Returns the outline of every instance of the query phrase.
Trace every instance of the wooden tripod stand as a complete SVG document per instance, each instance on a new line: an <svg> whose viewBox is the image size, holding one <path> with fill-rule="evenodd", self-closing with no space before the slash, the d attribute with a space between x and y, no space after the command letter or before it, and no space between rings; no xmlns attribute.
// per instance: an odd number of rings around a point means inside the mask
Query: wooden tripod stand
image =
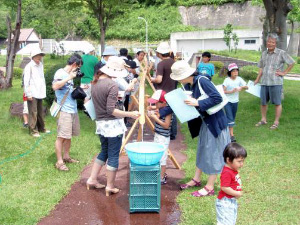
<svg viewBox="0 0 300 225"><path fill-rule="evenodd" d="M146 124L154 134L154 125L151 120L145 112L145 105L147 104L147 100L148 98L145 94L145 81L147 80L153 91L155 91L155 89L150 79L150 75L147 73L146 66L146 62L141 68L142 72L140 78L140 82L138 94L139 101L137 98L137 92L136 94L131 96L131 98L133 102L133 104L139 108L140 118L136 119L122 144L121 149L121 153L119 154L123 154L125 153L124 148L126 144L127 144L133 133L136 128L137 124L139 126L138 130L138 134L137 141L142 141L143 137L143 130L145 122ZM168 155L171 160L173 164L177 169L181 169L181 167L172 153L170 149L168 149Z"/></svg>

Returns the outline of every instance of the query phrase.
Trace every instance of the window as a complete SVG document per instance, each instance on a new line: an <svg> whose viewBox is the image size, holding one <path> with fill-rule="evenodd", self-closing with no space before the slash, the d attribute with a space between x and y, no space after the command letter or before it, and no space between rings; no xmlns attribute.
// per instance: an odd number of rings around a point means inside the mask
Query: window
<svg viewBox="0 0 300 225"><path fill-rule="evenodd" d="M256 40L244 40L244 44L256 44Z"/></svg>

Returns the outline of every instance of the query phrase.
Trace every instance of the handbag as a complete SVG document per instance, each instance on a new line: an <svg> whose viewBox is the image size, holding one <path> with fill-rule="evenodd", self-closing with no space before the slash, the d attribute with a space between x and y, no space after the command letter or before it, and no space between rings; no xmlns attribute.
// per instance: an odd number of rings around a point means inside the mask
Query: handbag
<svg viewBox="0 0 300 225"><path fill-rule="evenodd" d="M83 89L79 86L77 86L73 91L71 94L72 98L75 99L80 99L84 100L86 97L87 96Z"/></svg>
<svg viewBox="0 0 300 225"><path fill-rule="evenodd" d="M56 100L54 100L50 108L50 112L51 116L56 117L57 117L57 116L61 109L67 97L70 90L70 88L65 94L61 102L61 105L56 102Z"/></svg>
<svg viewBox="0 0 300 225"><path fill-rule="evenodd" d="M228 103L228 99L224 92L222 85L218 85L216 86L211 82L215 87L217 91L218 91L222 98L222 102L206 110L206 112L210 115L217 113L219 111L224 108L224 106ZM198 79L198 84L201 95L198 99L199 100L203 100L209 97L204 91L201 86L200 84L200 80L202 77L206 79L209 79L203 76Z"/></svg>

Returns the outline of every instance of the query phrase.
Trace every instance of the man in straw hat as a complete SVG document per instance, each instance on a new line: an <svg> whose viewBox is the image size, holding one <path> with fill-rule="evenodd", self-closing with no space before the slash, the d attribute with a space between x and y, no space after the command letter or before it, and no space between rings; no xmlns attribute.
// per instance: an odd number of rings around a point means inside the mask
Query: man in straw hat
<svg viewBox="0 0 300 225"><path fill-rule="evenodd" d="M40 137L39 132L46 133L50 132L45 129L43 114L42 100L46 97L46 87L44 75L44 70L42 62L42 57L45 55L38 47L31 52L31 60L26 66L24 70L24 92L27 98L28 104L28 116L29 130L31 135L35 137Z"/></svg>

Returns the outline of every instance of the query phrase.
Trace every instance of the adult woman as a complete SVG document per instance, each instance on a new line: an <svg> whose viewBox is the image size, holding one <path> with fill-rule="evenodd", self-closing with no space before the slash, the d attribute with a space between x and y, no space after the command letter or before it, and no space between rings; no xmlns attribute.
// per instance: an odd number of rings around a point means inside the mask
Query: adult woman
<svg viewBox="0 0 300 225"><path fill-rule="evenodd" d="M97 76L99 76L98 80L92 87L92 99L95 107L96 117L96 134L100 136L101 148L102 150L97 157L94 163L91 174L86 184L88 189L91 187L100 188L104 188L105 186L97 182L97 176L103 166L107 163L107 176L106 195L108 196L112 193L118 193L119 189L115 188L114 184L119 162L119 155L123 134L126 130L126 127L124 123L123 117L130 117L135 119L139 117L139 113L135 111L133 112L125 112L115 108L117 102L118 92L118 84L111 78L124 77L128 74L125 68L125 62L120 58L115 56L111 56L106 65L100 68Z"/></svg>
<svg viewBox="0 0 300 225"><path fill-rule="evenodd" d="M181 61L173 63L172 70L171 79L178 81L183 84L190 87L191 91L193 92L192 97L185 100L186 104L196 107L200 113L201 120L190 121L189 126L192 136L195 137L199 135L195 175L192 180L185 184L181 185L181 190L196 186L201 186L200 178L203 172L209 175L206 185L201 189L192 193L192 195L196 197L209 196L214 194L214 183L224 164L223 157L223 151L226 145L230 142L230 138L226 118L223 111L221 110L212 115L207 114L206 110L222 102L222 98L212 83L208 79L201 75L194 75L195 69L191 68L188 63ZM209 98L202 100L196 100L201 96L199 88L199 83Z"/></svg>

